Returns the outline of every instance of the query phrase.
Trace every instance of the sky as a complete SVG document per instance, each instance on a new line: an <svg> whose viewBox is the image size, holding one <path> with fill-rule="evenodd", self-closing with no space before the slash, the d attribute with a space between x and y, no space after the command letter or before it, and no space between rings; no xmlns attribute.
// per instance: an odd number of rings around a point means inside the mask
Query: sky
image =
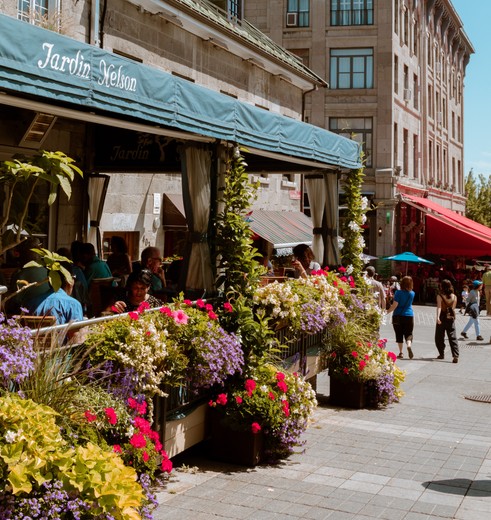
<svg viewBox="0 0 491 520"><path fill-rule="evenodd" d="M489 134L491 119L491 30L488 22L491 18L491 0L450 0L462 21L464 30L475 50L466 69L466 74L464 82L464 171L466 176L472 168L475 177L480 174L491 175L491 138Z"/></svg>

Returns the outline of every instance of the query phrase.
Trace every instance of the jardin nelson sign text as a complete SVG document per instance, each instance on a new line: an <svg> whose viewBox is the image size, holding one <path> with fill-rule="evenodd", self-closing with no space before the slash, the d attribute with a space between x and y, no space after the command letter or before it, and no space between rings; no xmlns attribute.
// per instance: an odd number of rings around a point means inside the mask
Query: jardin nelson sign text
<svg viewBox="0 0 491 520"><path fill-rule="evenodd" d="M87 80L91 79L92 64L84 59L83 53L79 50L73 55L66 55L56 51L54 44L45 42L42 45L44 56L36 62L39 69L50 69ZM135 92L137 87L137 80L134 76L126 75L123 65L117 66L101 58L98 64L98 71L100 76L97 80L97 84L110 88L116 88L128 92Z"/></svg>

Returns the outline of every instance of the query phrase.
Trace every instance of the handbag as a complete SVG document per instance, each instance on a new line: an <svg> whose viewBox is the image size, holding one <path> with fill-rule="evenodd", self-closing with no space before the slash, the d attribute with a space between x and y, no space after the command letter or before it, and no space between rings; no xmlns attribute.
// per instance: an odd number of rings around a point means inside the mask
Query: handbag
<svg viewBox="0 0 491 520"><path fill-rule="evenodd" d="M447 300L442 296L442 301L443 301L445 305L445 309L441 309L445 312L444 316L447 321L451 321L455 320L455 313L453 307L452 308L453 299L450 300L450 305Z"/></svg>
<svg viewBox="0 0 491 520"><path fill-rule="evenodd" d="M468 313L471 318L475 319L479 316L478 307L477 303L471 303L466 306L465 314L466 313L467 315Z"/></svg>

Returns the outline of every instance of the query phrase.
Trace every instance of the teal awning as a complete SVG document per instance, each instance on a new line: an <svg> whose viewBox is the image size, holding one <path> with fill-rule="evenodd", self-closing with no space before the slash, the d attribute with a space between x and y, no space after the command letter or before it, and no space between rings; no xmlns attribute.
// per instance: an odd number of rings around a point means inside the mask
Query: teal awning
<svg viewBox="0 0 491 520"><path fill-rule="evenodd" d="M358 143L323 129L256 107L174 76L161 70L137 63L99 48L0 14L0 89L20 94L37 96L55 103L68 103L87 110L100 110L124 117L136 118L152 123L237 143L241 145L345 168L360 168L360 149Z"/></svg>

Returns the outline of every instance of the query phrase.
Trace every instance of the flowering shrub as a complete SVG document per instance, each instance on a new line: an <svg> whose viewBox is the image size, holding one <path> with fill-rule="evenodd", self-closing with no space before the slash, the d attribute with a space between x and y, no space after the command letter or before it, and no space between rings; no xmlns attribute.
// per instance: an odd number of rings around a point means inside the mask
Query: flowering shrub
<svg viewBox="0 0 491 520"><path fill-rule="evenodd" d="M34 366L35 353L33 347L33 342L30 329L26 327L22 327L13 319L5 319L4 315L0 312L0 387L8 388L11 382L19 383L26 378Z"/></svg>
<svg viewBox="0 0 491 520"><path fill-rule="evenodd" d="M225 421L234 429L247 429L254 433L264 432L268 454L275 459L290 454L295 446L301 445L300 437L307 427L316 404L315 392L311 388L310 384L298 375L276 369L272 364L264 364L255 370L251 376L225 392L218 394L216 398L210 401L209 405L222 415Z"/></svg>

